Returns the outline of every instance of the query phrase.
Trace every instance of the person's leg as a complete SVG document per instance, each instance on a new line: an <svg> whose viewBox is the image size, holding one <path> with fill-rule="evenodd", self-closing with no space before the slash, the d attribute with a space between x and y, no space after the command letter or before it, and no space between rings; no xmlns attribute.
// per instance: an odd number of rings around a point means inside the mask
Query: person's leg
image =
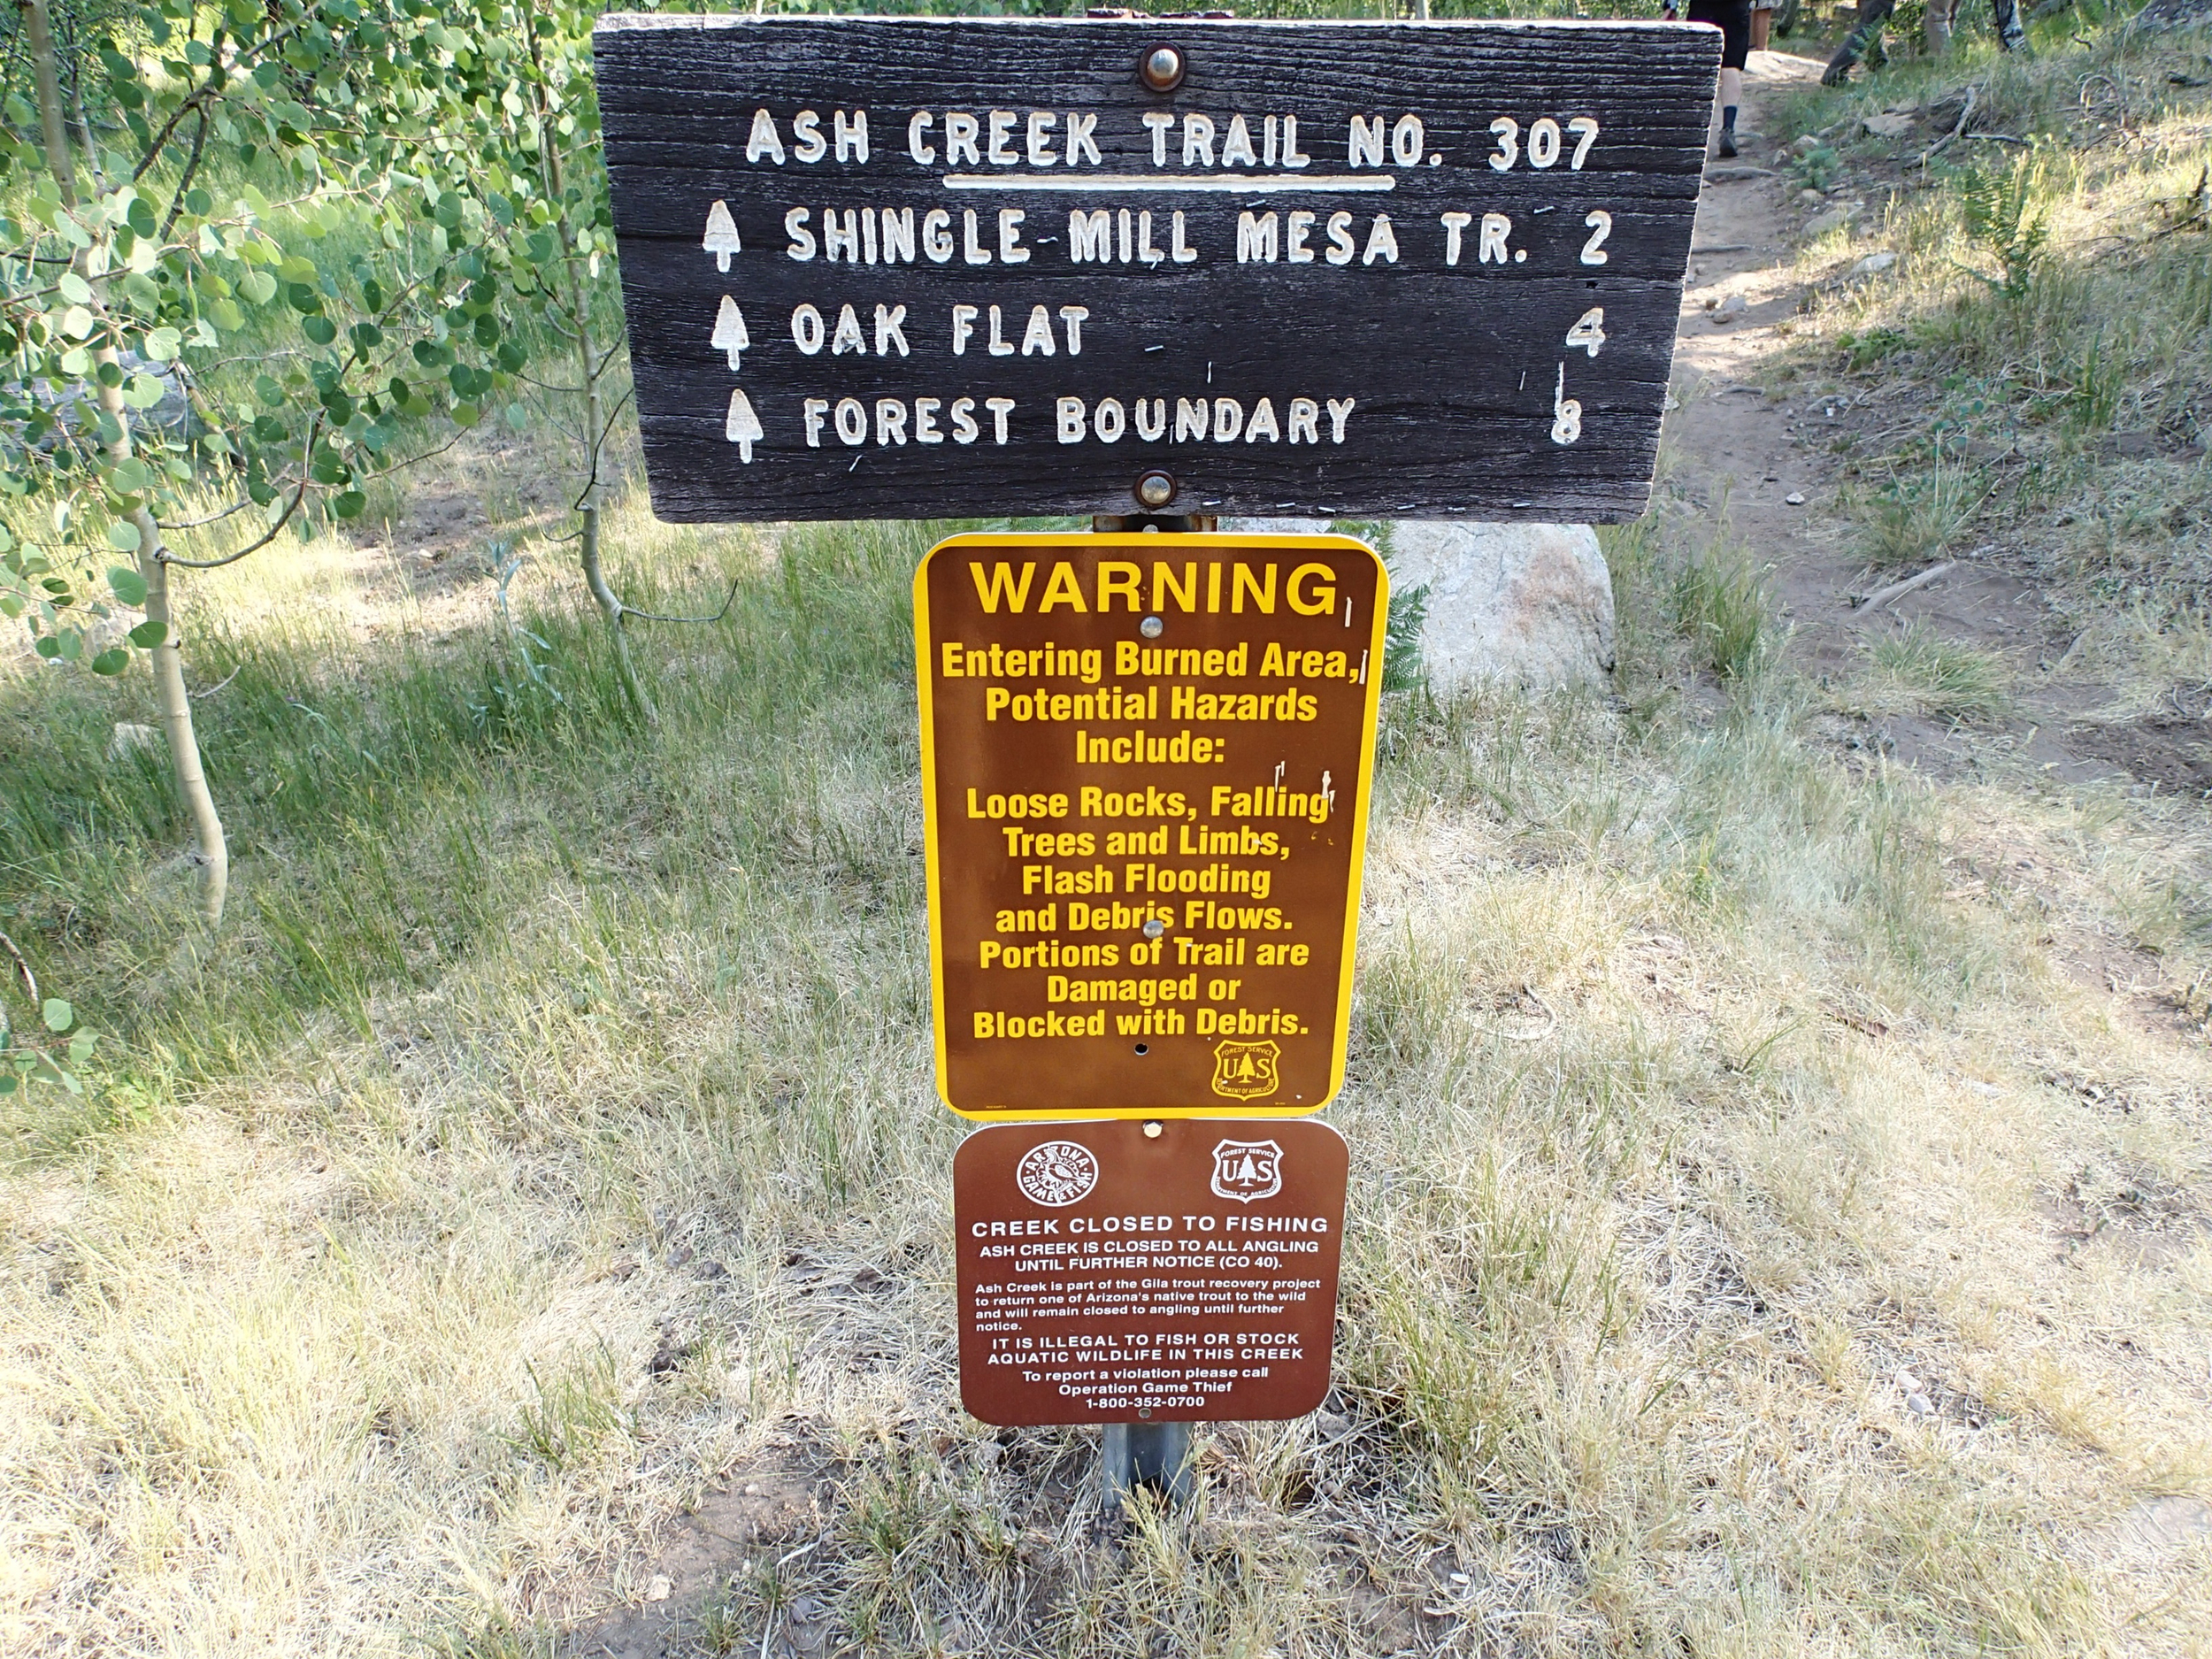
<svg viewBox="0 0 2212 1659"><path fill-rule="evenodd" d="M1769 49L1773 12L1770 6L1757 5L1751 11L1751 33L1750 50L1763 51Z"/></svg>
<svg viewBox="0 0 2212 1659"><path fill-rule="evenodd" d="M1822 83L1832 87L1845 84L1850 69L1880 33L1884 24L1894 9L1895 0L1860 0L1856 20L1824 71Z"/></svg>
<svg viewBox="0 0 2212 1659"><path fill-rule="evenodd" d="M1717 145L1717 154L1724 157L1733 157L1737 153L1734 139L1735 126L1741 98L1742 74L1740 69L1724 67L1720 71L1718 94L1721 108L1721 128Z"/></svg>
<svg viewBox="0 0 2212 1659"><path fill-rule="evenodd" d="M2027 49L2024 26L2019 15L2017 0L1993 0L1993 19L2002 50L2008 52L2025 52Z"/></svg>

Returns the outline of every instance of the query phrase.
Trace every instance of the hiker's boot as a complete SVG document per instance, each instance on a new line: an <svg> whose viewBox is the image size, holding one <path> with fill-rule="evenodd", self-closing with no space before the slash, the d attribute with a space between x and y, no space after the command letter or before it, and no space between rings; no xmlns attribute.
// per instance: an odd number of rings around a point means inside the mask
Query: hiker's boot
<svg viewBox="0 0 2212 1659"><path fill-rule="evenodd" d="M1717 158L1734 158L1739 153L1732 132L1724 128L1717 135L1714 154Z"/></svg>

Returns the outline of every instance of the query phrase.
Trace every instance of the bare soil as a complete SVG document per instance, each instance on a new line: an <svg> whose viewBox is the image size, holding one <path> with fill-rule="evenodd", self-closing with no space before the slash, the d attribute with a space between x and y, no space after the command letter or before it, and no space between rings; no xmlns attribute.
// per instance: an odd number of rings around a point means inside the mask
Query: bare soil
<svg viewBox="0 0 2212 1659"><path fill-rule="evenodd" d="M1808 375L1778 378L1777 365L1797 351L1791 333L1809 295L1794 258L1808 224L1839 207L1857 207L1863 221L1879 219L1885 180L1862 175L1820 202L1802 201L1797 180L1771 165L1777 145L1763 135L1745 142L1740 162L1708 167L1678 328L1674 411L1667 433L1677 458L1673 486L1698 503L1718 506L1760 559L1796 665L1824 683L1852 675L1875 637L1919 625L1944 640L2004 654L2019 682L2011 718L1973 726L1909 717L1832 721L1834 740L1951 778L1999 764L2039 770L2059 783L2114 781L2165 794L2212 792L2212 731L2199 707L2164 706L2118 722L2092 718L2113 701L2112 688L2044 672L2065 658L2075 634L2062 608L2001 545L1968 549L1938 580L1872 611L1861 599L1916 570L1873 571L1839 507L1841 439L1876 451L1924 418L1910 397ZM1756 134L1774 93L1818 80L1821 60L1785 52L1753 53L1747 73L1744 125Z"/></svg>

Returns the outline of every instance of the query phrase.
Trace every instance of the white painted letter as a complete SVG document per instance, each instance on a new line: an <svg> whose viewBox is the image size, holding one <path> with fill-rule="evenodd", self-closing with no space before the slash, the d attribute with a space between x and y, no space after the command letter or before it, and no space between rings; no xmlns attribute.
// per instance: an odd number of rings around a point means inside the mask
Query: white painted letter
<svg viewBox="0 0 2212 1659"><path fill-rule="evenodd" d="M922 221L922 250L933 263L945 264L952 257L955 249L950 233L951 217L948 210L937 209L926 213Z"/></svg>
<svg viewBox="0 0 2212 1659"><path fill-rule="evenodd" d="M1015 405L1015 400L1004 397L992 397L985 400L985 407L993 414L995 424L995 442L1003 446L1008 441L1008 418Z"/></svg>
<svg viewBox="0 0 2212 1659"><path fill-rule="evenodd" d="M944 434L935 422L935 412L941 405L943 400L933 397L917 397L913 405L915 442L922 444L941 443L944 440Z"/></svg>
<svg viewBox="0 0 2212 1659"><path fill-rule="evenodd" d="M991 111L987 117L988 139L986 154L989 162L997 165L1017 165L1019 158L1006 143L1017 121L1016 114L1007 111Z"/></svg>
<svg viewBox="0 0 2212 1659"><path fill-rule="evenodd" d="M791 330L795 342L803 355L815 356L821 350L825 339L825 321L819 311L811 303L801 303L792 313Z"/></svg>
<svg viewBox="0 0 2212 1659"><path fill-rule="evenodd" d="M962 303L952 307L952 355L964 355L967 341L973 335L975 320L979 313L976 305Z"/></svg>
<svg viewBox="0 0 2212 1659"><path fill-rule="evenodd" d="M803 208L794 208L786 214L785 227L790 241L787 250L788 257L802 262L813 259L817 253L817 242L811 232L805 227L810 211Z"/></svg>
<svg viewBox="0 0 2212 1659"><path fill-rule="evenodd" d="M1363 266L1371 265L1379 258L1394 264L1398 260L1399 251L1391 222L1387 214L1377 214L1373 219L1369 238L1362 257Z"/></svg>
<svg viewBox="0 0 2212 1659"><path fill-rule="evenodd" d="M1502 265L1510 262L1507 242L1511 226L1509 216L1498 212L1486 212L1482 218L1479 235L1478 264L1499 263Z"/></svg>
<svg viewBox="0 0 2212 1659"><path fill-rule="evenodd" d="M1287 263L1313 263L1317 255L1305 242L1317 216L1310 211L1292 211L1286 217L1285 257Z"/></svg>
<svg viewBox="0 0 2212 1659"><path fill-rule="evenodd" d="M972 265L987 265L992 262L992 254L979 243L979 224L977 209L965 209L964 212L964 257L966 264Z"/></svg>
<svg viewBox="0 0 2212 1659"><path fill-rule="evenodd" d="M1166 150L1166 134L1174 123L1174 115L1163 111L1146 111L1141 118L1144 126L1151 131L1153 142L1153 157L1156 167L1164 167L1167 165Z"/></svg>
<svg viewBox="0 0 2212 1659"><path fill-rule="evenodd" d="M1074 305L1064 305L1057 310L1064 326L1069 356L1080 355L1082 349L1081 324L1091 315L1087 307Z"/></svg>
<svg viewBox="0 0 2212 1659"><path fill-rule="evenodd" d="M1022 356L1036 355L1052 356L1056 354L1056 343L1048 310L1043 304L1033 305L1020 349Z"/></svg>
<svg viewBox="0 0 2212 1659"><path fill-rule="evenodd" d="M947 114L945 120L947 165L956 165L964 160L969 165L980 165L980 159L976 142L980 127L975 117L964 112L954 111Z"/></svg>
<svg viewBox="0 0 2212 1659"><path fill-rule="evenodd" d="M820 448L820 434L830 405L826 399L807 397L803 403L806 443L810 448Z"/></svg>
<svg viewBox="0 0 2212 1659"><path fill-rule="evenodd" d="M1356 169L1363 165L1381 166L1384 154L1384 129L1381 117L1363 118L1356 115L1350 118L1348 139L1348 165Z"/></svg>
<svg viewBox="0 0 2212 1659"><path fill-rule="evenodd" d="M1291 400L1287 411L1287 443L1318 443L1317 428L1319 407L1314 400L1301 396Z"/></svg>
<svg viewBox="0 0 2212 1659"><path fill-rule="evenodd" d="M1410 167L1420 164L1425 153L1424 125L1418 117L1409 113L1402 117L1394 127L1391 136L1391 150L1394 160L1400 165Z"/></svg>
<svg viewBox="0 0 2212 1659"><path fill-rule="evenodd" d="M1471 221L1471 215L1463 211L1448 211L1440 216L1446 231L1446 262L1448 266L1457 266L1461 253L1463 231Z"/></svg>
<svg viewBox="0 0 2212 1659"><path fill-rule="evenodd" d="M1025 212L1021 209L1003 208L997 211L998 257L1007 265L1028 262L1032 251L1021 245L1018 227L1025 221Z"/></svg>
<svg viewBox="0 0 2212 1659"><path fill-rule="evenodd" d="M899 356L902 357L910 355L902 329L908 309L902 304L889 308L879 303L874 307L874 354L879 357L888 355L886 345L895 345Z"/></svg>
<svg viewBox="0 0 2212 1659"><path fill-rule="evenodd" d="M1198 257L1196 250L1187 244L1185 238L1186 221L1184 211L1177 211L1172 213L1171 246L1171 257L1175 263L1194 263Z"/></svg>
<svg viewBox="0 0 2212 1659"><path fill-rule="evenodd" d="M1026 125L1027 157L1031 165L1040 168L1050 167L1056 164L1048 136L1049 129L1056 124L1056 115L1044 111L1031 111Z"/></svg>
<svg viewBox="0 0 2212 1659"><path fill-rule="evenodd" d="M1085 403L1080 397L1062 396L1056 402L1056 430L1058 441L1064 444L1081 442L1086 435Z"/></svg>
<svg viewBox="0 0 2212 1659"><path fill-rule="evenodd" d="M908 139L910 156L917 164L926 165L933 164L936 158L936 150L924 140L923 133L935 122L931 111L918 111L910 120Z"/></svg>
<svg viewBox="0 0 2212 1659"><path fill-rule="evenodd" d="M1183 118L1181 162L1186 168L1196 165L1210 167L1214 165L1214 143L1216 127L1211 118L1201 113L1187 113Z"/></svg>
<svg viewBox="0 0 2212 1659"><path fill-rule="evenodd" d="M849 158L862 164L867 163L870 155L867 115L864 110L853 111L849 122L844 111L836 111L833 116L836 161L842 163Z"/></svg>
<svg viewBox="0 0 2212 1659"><path fill-rule="evenodd" d="M1331 213L1325 227L1330 243L1325 256L1330 265L1340 266L1348 265L1356 255L1356 246L1349 230L1353 217L1349 211L1340 211Z"/></svg>
<svg viewBox="0 0 2212 1659"><path fill-rule="evenodd" d="M773 117L765 108L756 110L746 150L746 158L749 164L757 164L764 155L771 156L778 165L785 165L786 154Z"/></svg>
<svg viewBox="0 0 2212 1659"><path fill-rule="evenodd" d="M1066 137L1064 153L1065 164L1071 166L1079 165L1087 151L1090 163L1098 164L1102 158L1093 136L1099 117L1094 113L1069 112L1066 121Z"/></svg>
<svg viewBox="0 0 2212 1659"><path fill-rule="evenodd" d="M1102 208L1087 213L1080 210L1071 210L1067 227L1071 263L1108 263L1112 259L1110 210Z"/></svg>
<svg viewBox="0 0 2212 1659"><path fill-rule="evenodd" d="M854 307L849 303L842 309L832 336L831 353L833 357L850 352L865 355L866 342Z"/></svg>
<svg viewBox="0 0 2212 1659"><path fill-rule="evenodd" d="M953 425L954 442L963 445L973 443L980 430L972 416L976 403L973 398L964 396L953 401L949 411Z"/></svg>
<svg viewBox="0 0 2212 1659"><path fill-rule="evenodd" d="M795 137L794 154L800 162L810 164L819 161L828 152L828 144L820 133L818 113L811 110L802 110L794 117L793 127Z"/></svg>
<svg viewBox="0 0 2212 1659"><path fill-rule="evenodd" d="M1346 398L1341 400L1331 399L1327 401L1327 408L1332 424L1332 443L1342 444L1346 423L1355 406L1355 399Z"/></svg>
<svg viewBox="0 0 2212 1659"><path fill-rule="evenodd" d="M1248 443L1256 442L1263 436L1270 442L1279 442L1280 436L1271 399L1263 396L1255 407L1246 429L1245 440Z"/></svg>

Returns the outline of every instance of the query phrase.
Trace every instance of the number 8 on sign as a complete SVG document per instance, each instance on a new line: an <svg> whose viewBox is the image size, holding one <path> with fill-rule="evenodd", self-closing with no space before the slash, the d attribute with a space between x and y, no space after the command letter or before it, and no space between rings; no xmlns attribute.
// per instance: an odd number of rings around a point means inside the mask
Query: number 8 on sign
<svg viewBox="0 0 2212 1659"><path fill-rule="evenodd" d="M1578 401L1566 398L1564 395L1564 365L1563 361L1559 365L1554 407L1555 419L1550 434L1553 442L1569 446L1578 442L1581 433L1581 406Z"/></svg>

